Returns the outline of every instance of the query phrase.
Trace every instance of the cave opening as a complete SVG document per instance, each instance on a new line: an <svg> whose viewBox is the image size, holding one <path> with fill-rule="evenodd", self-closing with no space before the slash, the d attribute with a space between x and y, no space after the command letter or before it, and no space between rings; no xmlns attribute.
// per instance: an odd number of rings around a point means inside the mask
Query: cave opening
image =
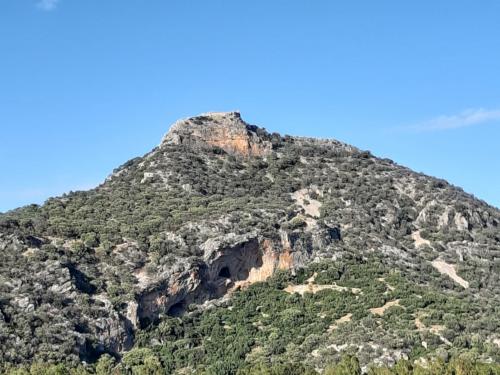
<svg viewBox="0 0 500 375"><path fill-rule="evenodd" d="M151 325L152 324L152 320L148 317L142 317L140 318L139 319L139 325L141 329L145 329Z"/></svg>
<svg viewBox="0 0 500 375"><path fill-rule="evenodd" d="M185 311L186 308L186 304L184 300L174 304L168 309L167 314L171 316L177 317L182 315Z"/></svg>
<svg viewBox="0 0 500 375"><path fill-rule="evenodd" d="M221 268L219 272L219 277L228 279L231 278L231 274L229 268L226 266L225 266Z"/></svg>
<svg viewBox="0 0 500 375"><path fill-rule="evenodd" d="M226 295L229 291L238 286L237 282L248 280L251 275L250 283L266 278L260 272L250 273L254 269L259 269L264 265L263 252L256 237L240 244L222 249L220 254L212 261L198 264L192 274L196 282L193 286L187 285L174 292L163 286L142 297L139 303L138 316L142 327L157 322L159 317L162 313L172 317L178 317L183 315L188 311L191 304L196 305L201 304L208 300L217 299ZM265 259L270 262L275 262L274 256ZM271 274L273 271L271 263L268 273Z"/></svg>

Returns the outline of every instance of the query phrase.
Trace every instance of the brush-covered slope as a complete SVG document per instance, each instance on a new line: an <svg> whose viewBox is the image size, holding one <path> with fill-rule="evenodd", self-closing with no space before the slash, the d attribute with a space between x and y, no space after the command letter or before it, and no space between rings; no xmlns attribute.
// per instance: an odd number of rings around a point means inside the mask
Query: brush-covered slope
<svg viewBox="0 0 500 375"><path fill-rule="evenodd" d="M345 351L359 355L364 363L412 358L441 351L474 350L481 358L498 360L500 341L500 211L443 181L420 174L337 141L284 136L245 123L238 113L209 113L175 123L156 149L119 167L97 188L49 199L45 204L28 206L0 215L0 357L4 363L21 364L36 361L93 362L107 352L119 359L125 353L148 352L172 372L230 362L228 373L259 360L301 360L319 369ZM236 337L245 341L228 351Z"/></svg>

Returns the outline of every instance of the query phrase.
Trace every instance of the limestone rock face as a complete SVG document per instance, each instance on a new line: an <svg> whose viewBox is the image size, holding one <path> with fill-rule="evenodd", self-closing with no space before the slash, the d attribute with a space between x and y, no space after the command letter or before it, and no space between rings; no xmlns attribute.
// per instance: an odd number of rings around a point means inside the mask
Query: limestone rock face
<svg viewBox="0 0 500 375"><path fill-rule="evenodd" d="M272 150L272 146L269 134L262 129L248 124L242 120L239 112L212 112L186 119L177 121L163 138L160 146L167 144L208 145L220 148L230 154L234 154L246 156L261 156L269 154Z"/></svg>
<svg viewBox="0 0 500 375"><path fill-rule="evenodd" d="M199 304L222 297L239 288L244 288L256 282L263 282L273 275L277 269L292 270L306 262L310 255L304 248L298 247L294 248L287 233L283 233L282 238L272 241L252 232L244 235L229 234L215 238L208 239L201 247L204 251L203 259L180 261L175 268L166 272L150 284L144 286L143 290L139 293L137 301L130 304L128 318L131 324L135 327L144 326L156 320L161 314L178 315L184 312L190 304Z"/></svg>

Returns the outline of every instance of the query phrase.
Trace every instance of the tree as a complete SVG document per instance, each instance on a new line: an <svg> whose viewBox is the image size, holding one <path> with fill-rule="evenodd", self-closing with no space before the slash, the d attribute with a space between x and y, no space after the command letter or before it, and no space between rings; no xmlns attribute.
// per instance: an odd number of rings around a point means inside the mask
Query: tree
<svg viewBox="0 0 500 375"><path fill-rule="evenodd" d="M357 357L349 355L345 355L337 365L330 366L325 369L324 375L361 375L361 368Z"/></svg>
<svg viewBox="0 0 500 375"><path fill-rule="evenodd" d="M103 354L99 359L96 365L96 374L99 375L107 375L112 373L112 371L116 364L116 362L114 358L107 354Z"/></svg>
<svg viewBox="0 0 500 375"><path fill-rule="evenodd" d="M81 236L81 240L82 240L85 246L93 248L93 247L97 247L99 244L99 240L97 234L93 232L88 232L90 233L86 233Z"/></svg>
<svg viewBox="0 0 500 375"><path fill-rule="evenodd" d="M139 349L134 349L124 355L122 362L122 366L128 371L135 375L161 375L165 374L160 361L151 349L145 348L137 348Z"/></svg>

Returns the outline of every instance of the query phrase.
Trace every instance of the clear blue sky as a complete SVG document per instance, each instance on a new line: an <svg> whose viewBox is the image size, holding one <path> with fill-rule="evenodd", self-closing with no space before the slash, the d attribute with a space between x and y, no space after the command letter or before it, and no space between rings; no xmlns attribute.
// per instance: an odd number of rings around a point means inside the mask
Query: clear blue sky
<svg viewBox="0 0 500 375"><path fill-rule="evenodd" d="M240 110L247 121L286 134L337 138L430 175L442 177L496 206L500 204L500 0L395 1L265 0L240 1L134 0L0 0L0 212L33 202L42 203L47 197L97 185L118 165L155 147L174 120L207 111Z"/></svg>

